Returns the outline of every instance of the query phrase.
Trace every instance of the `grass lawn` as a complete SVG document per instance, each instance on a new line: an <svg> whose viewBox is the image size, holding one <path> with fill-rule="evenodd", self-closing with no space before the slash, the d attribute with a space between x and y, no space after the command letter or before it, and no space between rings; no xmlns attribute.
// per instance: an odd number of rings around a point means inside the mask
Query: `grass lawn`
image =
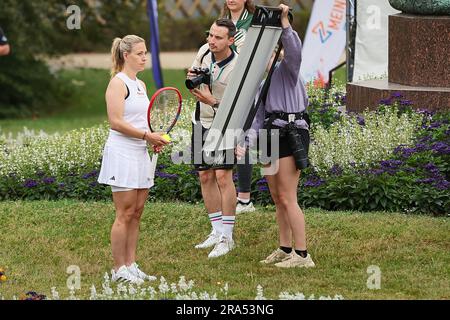
<svg viewBox="0 0 450 320"><path fill-rule="evenodd" d="M329 212L312 209L306 209L308 248L317 265L315 269L296 269L280 270L273 266L264 266L257 263L277 246L277 231L273 210L259 208L256 212L238 216L235 232L236 249L226 256L211 260L207 258L208 250L195 250L193 245L203 240L209 231L209 223L202 205L191 205L183 203L148 203L143 217L138 252L138 261L143 269L159 277L164 276L169 283L178 282L180 275L195 281L194 291L217 293L219 298L224 298L220 290L228 282L228 299L255 299L257 285L263 286L265 298L277 299L280 292L301 292L306 295L325 296L341 295L346 299L450 299L450 240L450 221L446 218L385 213ZM7 281L0 284L0 295L9 299L31 290L51 296L50 287L56 287L62 299L68 296L66 267L77 264L81 270L81 290L76 297L89 298L92 283L100 292L104 273L110 270L112 263L109 241L110 228L114 218L113 203L65 201L53 202L40 201L36 202L0 202L0 267L6 268ZM366 285L369 275L367 270L373 264L381 269L381 289L371 291ZM156 289L160 282L151 282Z"/></svg>
<svg viewBox="0 0 450 320"><path fill-rule="evenodd" d="M109 70L95 69L80 69L76 70L62 70L61 77L67 81L74 83L74 94L69 104L61 107L61 110L56 110L51 114L43 116L37 119L12 119L0 120L0 126L1 132L10 132L14 134L23 130L23 127L36 130L43 130L48 133L63 132L79 128L84 128L93 126L107 120L106 106L104 96L110 78L109 74ZM175 86L181 90L183 97L190 97L190 94L184 85L185 75L184 70L164 70L163 74L166 86ZM152 78L151 72L147 70L139 76L146 84L150 96L155 91L155 87Z"/></svg>

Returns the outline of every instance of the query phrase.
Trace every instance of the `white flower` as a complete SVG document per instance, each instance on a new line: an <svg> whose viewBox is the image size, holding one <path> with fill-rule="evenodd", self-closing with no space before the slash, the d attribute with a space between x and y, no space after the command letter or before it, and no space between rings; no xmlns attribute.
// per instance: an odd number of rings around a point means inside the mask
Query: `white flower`
<svg viewBox="0 0 450 320"><path fill-rule="evenodd" d="M51 289L52 299L55 300L59 300L60 298L59 299L59 294L57 290L56 291L56 287L52 287Z"/></svg>
<svg viewBox="0 0 450 320"><path fill-rule="evenodd" d="M256 300L266 300L265 296L264 298L263 287L260 285L258 285L257 288L257 295L255 299Z"/></svg>

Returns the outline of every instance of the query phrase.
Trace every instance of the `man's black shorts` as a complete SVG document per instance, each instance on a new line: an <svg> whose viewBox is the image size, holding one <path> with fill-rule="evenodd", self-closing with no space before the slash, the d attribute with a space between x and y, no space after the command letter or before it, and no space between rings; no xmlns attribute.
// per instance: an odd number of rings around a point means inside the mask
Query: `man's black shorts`
<svg viewBox="0 0 450 320"><path fill-rule="evenodd" d="M208 130L202 126L200 121L197 121L197 124L192 124L191 145L191 160L194 166L197 171L203 171L212 169L215 170L231 170L236 162L236 158L235 154L234 149L225 150L216 152L207 152L203 151L203 147Z"/></svg>

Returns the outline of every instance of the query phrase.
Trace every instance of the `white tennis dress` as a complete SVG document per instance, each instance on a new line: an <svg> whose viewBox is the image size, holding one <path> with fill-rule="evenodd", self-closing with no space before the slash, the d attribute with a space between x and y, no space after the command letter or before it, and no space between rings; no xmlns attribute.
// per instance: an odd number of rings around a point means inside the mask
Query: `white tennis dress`
<svg viewBox="0 0 450 320"><path fill-rule="evenodd" d="M109 135L104 148L103 153L102 165L99 175L98 182L116 187L135 189L140 189L151 188L154 184L154 168L151 164L146 141L141 139L131 137L114 130L110 129ZM129 91L129 95L125 100L123 119L134 127L143 131L149 131L148 123L146 118L149 102L146 92L139 81L130 79L126 74L120 72L115 76L122 80L127 86Z"/></svg>

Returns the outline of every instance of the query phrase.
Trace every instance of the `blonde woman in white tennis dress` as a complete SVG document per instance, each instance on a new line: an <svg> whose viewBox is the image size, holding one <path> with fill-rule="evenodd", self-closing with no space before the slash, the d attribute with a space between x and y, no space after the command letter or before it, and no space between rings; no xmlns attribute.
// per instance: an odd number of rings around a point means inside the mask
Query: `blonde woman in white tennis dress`
<svg viewBox="0 0 450 320"><path fill-rule="evenodd" d="M139 233L139 226L149 188L154 185L154 174L147 148L147 144L151 144L155 149L160 149L168 142L158 133L150 132L146 118L149 101L144 83L137 78L137 73L145 69L147 51L144 39L134 35L127 35L123 39L115 38L111 49L113 65L111 72L111 79L105 94L110 131L104 148L102 164L98 180L99 183L111 185L116 213L116 217L111 230L111 243L114 266L112 273L112 281L124 281L136 284L141 284L146 280L156 279L140 270L136 262L136 251Z"/></svg>

